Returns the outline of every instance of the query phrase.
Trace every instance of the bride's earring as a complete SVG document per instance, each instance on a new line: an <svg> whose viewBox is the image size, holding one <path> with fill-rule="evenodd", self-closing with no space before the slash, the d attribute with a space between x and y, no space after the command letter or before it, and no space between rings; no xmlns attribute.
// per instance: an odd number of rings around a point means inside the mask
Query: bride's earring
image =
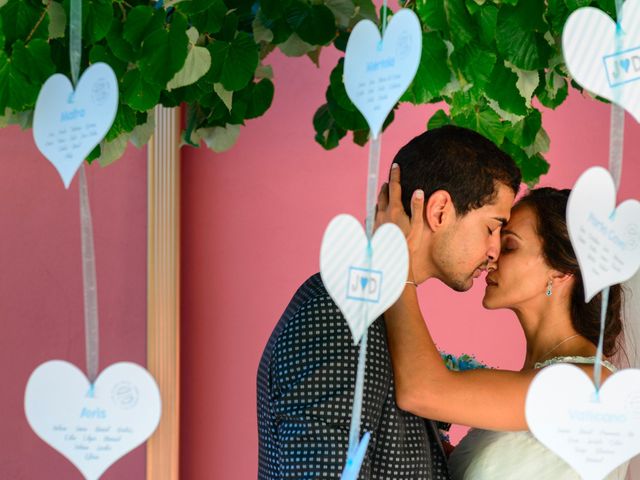
<svg viewBox="0 0 640 480"><path fill-rule="evenodd" d="M549 280L548 284L547 285L546 296L550 297L552 294L552 280Z"/></svg>

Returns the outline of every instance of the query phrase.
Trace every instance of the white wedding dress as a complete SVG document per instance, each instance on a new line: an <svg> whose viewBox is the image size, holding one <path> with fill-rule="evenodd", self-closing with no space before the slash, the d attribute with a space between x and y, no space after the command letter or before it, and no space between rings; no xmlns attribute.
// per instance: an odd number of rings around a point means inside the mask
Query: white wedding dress
<svg viewBox="0 0 640 480"><path fill-rule="evenodd" d="M580 476L563 460L539 442L529 431L511 432L502 432L477 429L471 429L454 450L449 459L449 468L452 480L580 480ZM556 363L593 364L596 357L558 357L540 364L536 364L534 368L541 368ZM605 480L625 480L628 463L624 464L607 476ZM608 362L602 362L609 369L615 372L615 367Z"/></svg>

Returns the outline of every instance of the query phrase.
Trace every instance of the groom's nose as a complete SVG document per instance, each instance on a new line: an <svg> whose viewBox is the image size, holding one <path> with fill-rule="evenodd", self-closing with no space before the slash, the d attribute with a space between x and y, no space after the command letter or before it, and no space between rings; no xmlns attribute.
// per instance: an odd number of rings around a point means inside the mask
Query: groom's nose
<svg viewBox="0 0 640 480"><path fill-rule="evenodd" d="M489 264L496 262L500 254L500 238L493 234L490 238L490 242L487 251L487 257Z"/></svg>

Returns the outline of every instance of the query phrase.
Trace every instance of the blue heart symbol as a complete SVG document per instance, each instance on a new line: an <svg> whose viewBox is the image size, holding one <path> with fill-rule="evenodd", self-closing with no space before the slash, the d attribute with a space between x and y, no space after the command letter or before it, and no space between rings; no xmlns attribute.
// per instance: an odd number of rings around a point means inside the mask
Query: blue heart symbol
<svg viewBox="0 0 640 480"><path fill-rule="evenodd" d="M367 284L369 279L364 277L362 277L361 280L361 285L363 290L364 290Z"/></svg>
<svg viewBox="0 0 640 480"><path fill-rule="evenodd" d="M620 64L623 69L627 72L629 71L630 64L630 60L628 59L623 59L625 60L620 60Z"/></svg>

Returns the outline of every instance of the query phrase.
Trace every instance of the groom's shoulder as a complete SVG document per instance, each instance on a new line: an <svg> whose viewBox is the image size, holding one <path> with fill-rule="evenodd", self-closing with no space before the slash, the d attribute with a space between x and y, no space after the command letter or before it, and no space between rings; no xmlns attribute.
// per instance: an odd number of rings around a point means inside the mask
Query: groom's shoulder
<svg viewBox="0 0 640 480"><path fill-rule="evenodd" d="M322 313L327 313L329 309L331 314L340 313L338 308L333 301L327 291L322 281L320 273L316 273L308 278L298 289L292 298L282 316L281 321L289 322L295 318L309 317L313 317L315 311L320 317ZM315 307L321 307L321 309L316 311Z"/></svg>

